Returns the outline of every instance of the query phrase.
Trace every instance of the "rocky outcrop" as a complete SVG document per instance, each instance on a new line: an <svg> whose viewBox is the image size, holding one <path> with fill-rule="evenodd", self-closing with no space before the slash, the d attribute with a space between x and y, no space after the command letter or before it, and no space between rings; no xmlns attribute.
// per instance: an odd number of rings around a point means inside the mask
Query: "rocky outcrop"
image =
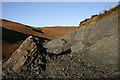
<svg viewBox="0 0 120 80"><path fill-rule="evenodd" d="M43 48L39 38L30 36L30 37L27 38L22 44L12 55L9 59L8 61L3 64L3 77L13 78L16 77L31 77L29 78L33 77L32 78L39 74L42 71L40 70L44 70L44 68L46 61L46 56L45 52L46 53L44 48Z"/></svg>
<svg viewBox="0 0 120 80"><path fill-rule="evenodd" d="M58 58L48 63L47 64L45 75L48 77L52 77L57 78L61 77L64 78L73 78L71 77L77 78L75 77L84 78L90 78L111 77L109 76L117 72L118 72L119 67L118 60L119 60L118 55L118 19L120 19L119 17L118 10L120 7L120 5L119 5L113 9L112 10L107 12L102 15L98 16L96 16L89 21L81 25L80 28L58 39L54 40L51 41L44 45L45 48L47 48L47 52L48 52L55 55L60 55L55 57ZM64 52L64 56L63 54Z"/></svg>
<svg viewBox="0 0 120 80"><path fill-rule="evenodd" d="M119 31L118 22L120 18L118 13L119 11L120 5L119 5L113 9L111 10L113 11L108 11L104 14L100 16L99 15L92 18L93 19L83 23L82 23L80 27L74 31L60 38L51 41L45 44L46 45L40 44L39 38L34 37L30 37L26 39L22 45L17 49L6 63L4 63L3 68L3 77L18 77L23 76L21 77L36 78L86 78L120 78L119 73L120 75L119 68L119 60L118 56L119 56L118 52L119 50L118 46L119 34L118 36Z"/></svg>

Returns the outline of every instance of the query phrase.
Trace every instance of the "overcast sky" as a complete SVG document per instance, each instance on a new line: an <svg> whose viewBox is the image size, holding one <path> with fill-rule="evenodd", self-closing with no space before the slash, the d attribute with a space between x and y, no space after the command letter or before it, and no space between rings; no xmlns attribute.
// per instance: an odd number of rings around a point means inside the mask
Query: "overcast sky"
<svg viewBox="0 0 120 80"><path fill-rule="evenodd" d="M117 5L119 3L115 2L3 2L2 5L2 18L5 19L17 22L28 25L36 27L40 27L53 26L78 26L80 22L81 21L87 18L90 18L92 15L97 14L98 14L104 10L108 10L108 9L113 7Z"/></svg>

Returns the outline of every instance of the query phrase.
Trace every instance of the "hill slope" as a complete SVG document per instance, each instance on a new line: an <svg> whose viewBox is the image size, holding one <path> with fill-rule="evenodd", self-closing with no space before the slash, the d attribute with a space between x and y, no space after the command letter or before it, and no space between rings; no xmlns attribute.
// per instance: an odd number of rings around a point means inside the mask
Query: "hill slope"
<svg viewBox="0 0 120 80"><path fill-rule="evenodd" d="M84 22L85 23L81 25L80 28L66 35L65 36L55 40L53 40L44 45L45 49L46 47L49 54L53 54L58 59L52 60L46 64L46 69L44 75L48 77L56 77L54 78L65 77L63 78L69 77L90 78L105 77L109 77L113 75L115 77L114 73L118 72L119 68L118 47L118 21L120 20L119 16L120 14L118 14L120 10L120 5L119 5L110 10L103 14L97 16L93 18L88 21ZM118 74L117 74L118 76L120 75Z"/></svg>
<svg viewBox="0 0 120 80"><path fill-rule="evenodd" d="M2 48L3 46L2 50L3 60L7 60L11 55L14 51L15 53L15 51L27 37L31 35L33 36L37 36L44 40L52 39L60 37L64 35L77 28L78 27L68 27L70 28L64 27L56 27L46 28L48 27L44 28L37 28L26 25L21 24L16 22L9 21L4 19L0 19L1 22L2 20L2 26L1 24L2 28L2 35L3 39L2 39L3 41L2 46L3 44Z"/></svg>
<svg viewBox="0 0 120 80"><path fill-rule="evenodd" d="M39 27L37 28L22 24L16 22L10 21L4 19L0 19L1 22L2 20L2 27L6 28L7 29L15 31L26 34L37 36L45 38L49 38L53 38L54 39L62 36L65 35L65 34L70 32L71 31L72 31L78 27L63 27L65 26L59 27ZM52 35L54 36L51 37L51 34L52 33L55 33L53 34ZM66 32L63 31L67 30L66 31Z"/></svg>
<svg viewBox="0 0 120 80"><path fill-rule="evenodd" d="M119 5L110 10L106 13L99 15L98 16L91 19L83 24L77 29L64 36L49 42L44 45L39 43L41 41L35 37L29 36L22 44L13 54L9 59L8 61L4 63L3 68L3 73L4 73L3 77L18 77L23 76L21 77L38 78L76 78L88 78L86 79L93 78L120 78L120 74L119 67L120 66L119 61L119 44L118 46L119 35L118 35L120 31L118 24L118 23L120 19L119 17L120 13L120 5Z"/></svg>

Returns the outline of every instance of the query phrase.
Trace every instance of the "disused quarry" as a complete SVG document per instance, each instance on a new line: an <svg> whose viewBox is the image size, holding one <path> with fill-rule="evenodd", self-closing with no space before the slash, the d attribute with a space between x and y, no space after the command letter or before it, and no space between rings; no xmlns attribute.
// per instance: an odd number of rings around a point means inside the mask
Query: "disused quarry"
<svg viewBox="0 0 120 80"><path fill-rule="evenodd" d="M101 15L96 16L93 18L85 22L79 28L60 38L52 40L45 44L42 44L40 39L36 37L31 37L33 36L28 37L22 44L3 65L3 78L17 78L21 77L34 78L120 78L119 65L119 56L118 52L119 50L118 46L119 47L118 43L119 37L118 32L119 34L119 27L118 23L119 21L120 5L118 5L111 10Z"/></svg>

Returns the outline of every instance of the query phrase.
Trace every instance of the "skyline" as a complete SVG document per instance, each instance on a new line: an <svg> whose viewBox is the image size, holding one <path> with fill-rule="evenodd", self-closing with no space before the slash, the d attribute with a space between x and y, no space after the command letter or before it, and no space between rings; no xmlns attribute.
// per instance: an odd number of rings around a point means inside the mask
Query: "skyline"
<svg viewBox="0 0 120 80"><path fill-rule="evenodd" d="M115 2L3 2L2 5L2 18L5 19L16 22L31 26L37 27L41 27L58 26L78 26L82 20L89 18L93 15L98 14L102 12L104 11L102 10L107 10L117 5L119 3Z"/></svg>

